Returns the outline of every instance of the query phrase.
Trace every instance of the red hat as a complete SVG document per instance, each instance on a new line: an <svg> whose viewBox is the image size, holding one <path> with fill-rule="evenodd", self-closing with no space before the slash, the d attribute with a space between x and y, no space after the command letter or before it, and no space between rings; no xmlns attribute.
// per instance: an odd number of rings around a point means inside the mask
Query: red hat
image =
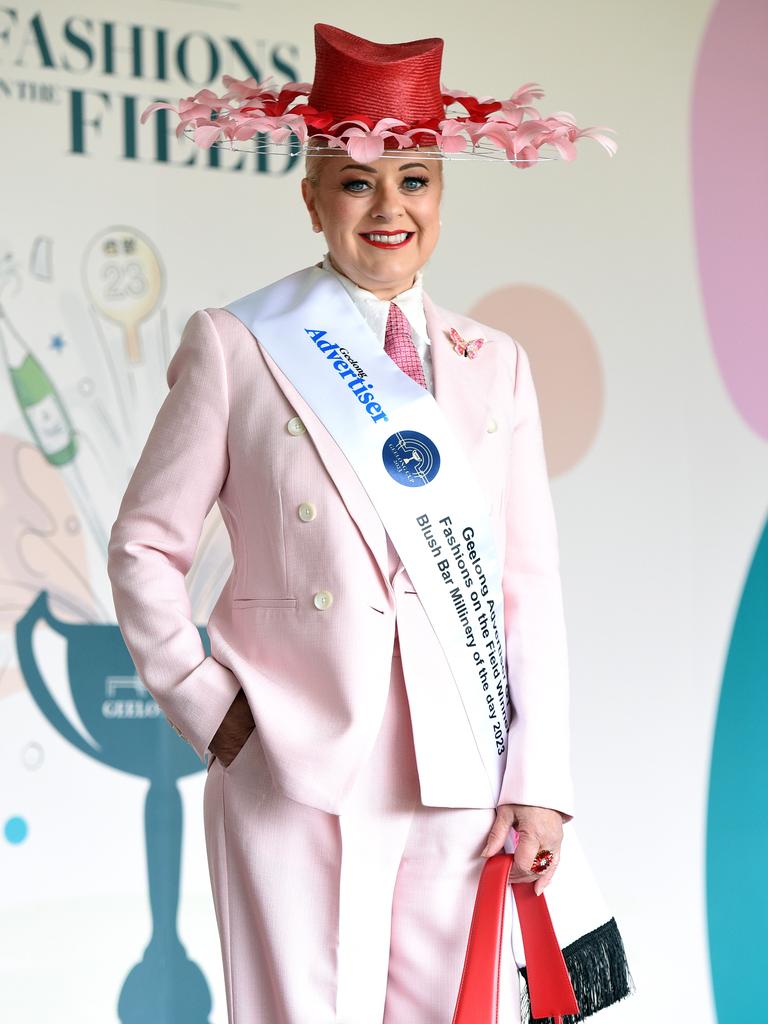
<svg viewBox="0 0 768 1024"><path fill-rule="evenodd" d="M347 155L358 161L370 161L385 156L396 156L413 147L429 147L431 159L490 158L506 160L522 168L553 157L538 154L542 145L552 146L561 160L575 159L577 138L592 137L613 156L618 144L604 133L614 130L602 126L579 129L572 115L562 111L544 118L530 102L545 95L535 81L522 85L505 101L442 87L440 80L443 39L428 38L398 43L376 43L328 24L318 23L315 28L315 73L313 83L289 82L277 88L269 78L261 82L224 75L221 81L227 91L220 97L207 88L179 102L178 108L166 102L151 103L141 114L141 124L155 109L171 109L180 116L176 135L187 134L200 147L223 146L234 149L268 152L307 152L326 156ZM463 109L451 114L447 108L457 105Z"/></svg>
<svg viewBox="0 0 768 1024"><path fill-rule="evenodd" d="M350 116L369 118L375 123L384 118L397 118L408 126L433 120L440 122L446 115L440 84L443 39L429 38L400 43L384 44L374 43L330 25L319 23L314 26L315 52L315 74L307 105L317 110L332 112L335 122Z"/></svg>

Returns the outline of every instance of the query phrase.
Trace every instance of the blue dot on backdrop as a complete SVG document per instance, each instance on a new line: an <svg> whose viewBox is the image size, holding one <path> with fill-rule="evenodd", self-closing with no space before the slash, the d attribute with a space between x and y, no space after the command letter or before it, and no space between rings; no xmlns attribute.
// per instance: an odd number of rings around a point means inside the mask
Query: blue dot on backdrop
<svg viewBox="0 0 768 1024"><path fill-rule="evenodd" d="M5 822L4 829L4 835L8 842L15 844L21 843L26 839L28 832L28 826L26 820L18 815L10 818Z"/></svg>

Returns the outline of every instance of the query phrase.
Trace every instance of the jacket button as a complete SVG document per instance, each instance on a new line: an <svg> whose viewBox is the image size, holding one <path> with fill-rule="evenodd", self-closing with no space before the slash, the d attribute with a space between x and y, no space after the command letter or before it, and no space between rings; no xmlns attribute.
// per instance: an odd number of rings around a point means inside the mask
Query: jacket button
<svg viewBox="0 0 768 1024"><path fill-rule="evenodd" d="M487 432L495 432L497 429L497 421L492 417L490 417L487 422Z"/></svg>
<svg viewBox="0 0 768 1024"><path fill-rule="evenodd" d="M325 610L330 606L333 600L332 594L328 590L323 590L316 593L313 598L313 602L315 607L320 610Z"/></svg>
<svg viewBox="0 0 768 1024"><path fill-rule="evenodd" d="M301 420L298 416L294 416L287 423L288 432L292 435L296 436L302 434L306 431L306 428Z"/></svg>
<svg viewBox="0 0 768 1024"><path fill-rule="evenodd" d="M310 502L302 502L298 507L298 514L300 519L304 522L308 522L312 520L316 517L316 507Z"/></svg>

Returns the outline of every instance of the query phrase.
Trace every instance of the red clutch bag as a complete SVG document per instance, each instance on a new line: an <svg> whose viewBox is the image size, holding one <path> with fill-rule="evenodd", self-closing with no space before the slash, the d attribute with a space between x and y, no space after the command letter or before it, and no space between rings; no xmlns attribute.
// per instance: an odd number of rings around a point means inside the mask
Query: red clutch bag
<svg viewBox="0 0 768 1024"><path fill-rule="evenodd" d="M498 1019L499 987L506 888L511 884L523 940L531 1014L533 1018L554 1018L555 1024L562 1024L563 1014L579 1014L579 1006L551 920L544 893L535 895L532 882L509 883L509 877L514 861L514 854L500 853L488 858L483 868L478 886L459 991L451 1024L496 1024Z"/></svg>

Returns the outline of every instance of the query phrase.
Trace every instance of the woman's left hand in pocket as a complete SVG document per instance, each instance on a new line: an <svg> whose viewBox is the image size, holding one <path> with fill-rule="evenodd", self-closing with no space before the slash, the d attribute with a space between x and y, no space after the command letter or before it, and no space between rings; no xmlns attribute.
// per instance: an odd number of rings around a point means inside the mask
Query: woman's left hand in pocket
<svg viewBox="0 0 768 1024"><path fill-rule="evenodd" d="M243 689L241 688L227 712L209 746L210 751L221 763L225 767L229 766L242 748L255 725L252 713Z"/></svg>

